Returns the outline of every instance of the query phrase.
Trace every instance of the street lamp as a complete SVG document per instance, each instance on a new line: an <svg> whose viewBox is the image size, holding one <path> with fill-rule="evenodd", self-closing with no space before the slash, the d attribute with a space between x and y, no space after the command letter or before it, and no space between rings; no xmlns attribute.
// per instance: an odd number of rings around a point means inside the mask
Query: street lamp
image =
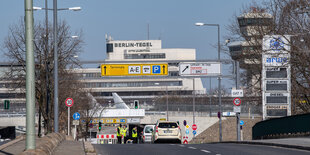
<svg viewBox="0 0 310 155"><path fill-rule="evenodd" d="M219 120L219 140L221 143L222 139L222 113L221 96L221 73L218 77L218 84L219 92L218 90L219 102L219 111L220 115ZM220 25L218 24L210 24L200 23L198 22L194 24L197 26L213 26L217 27L218 31L218 61L220 64L221 59L220 58Z"/></svg>
<svg viewBox="0 0 310 155"><path fill-rule="evenodd" d="M58 119L58 97L58 60L57 35L57 11L68 10L77 11L81 10L81 7L60 8L58 10L57 7L57 0L53 0L53 9L48 8L34 7L33 6L33 10L53 10L53 21L54 43L54 132L59 132L59 129L58 124L59 126Z"/></svg>
<svg viewBox="0 0 310 155"><path fill-rule="evenodd" d="M169 108L168 107L169 103L168 102L168 85L167 84L169 83L167 83L165 88L166 94L166 119L168 122L168 112ZM160 85L160 83L154 83L154 85Z"/></svg>
<svg viewBox="0 0 310 155"><path fill-rule="evenodd" d="M75 11L80 11L81 9L81 7L71 7L69 8L60 8L56 10L59 11L68 10ZM49 8L35 7L33 7L33 9L34 11L39 10L53 10L55 9Z"/></svg>

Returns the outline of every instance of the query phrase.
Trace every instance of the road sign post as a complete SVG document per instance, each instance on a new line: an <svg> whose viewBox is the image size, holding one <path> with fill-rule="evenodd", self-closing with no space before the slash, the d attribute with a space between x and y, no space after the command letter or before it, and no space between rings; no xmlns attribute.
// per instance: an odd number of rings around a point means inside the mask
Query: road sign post
<svg viewBox="0 0 310 155"><path fill-rule="evenodd" d="M77 112L76 111L73 115L73 119L75 120L79 120L80 118L80 114ZM77 130L76 125L75 123L75 129L74 138L76 141L77 134Z"/></svg>
<svg viewBox="0 0 310 155"><path fill-rule="evenodd" d="M235 111L236 113L236 119L237 123L236 121L237 125L236 123L237 129L237 141L240 141L240 118L241 106L240 108L241 103L241 99L238 97L237 97L233 99L233 104L235 105L234 110L236 109L238 109L238 113L237 110ZM243 93L242 94L243 96Z"/></svg>
<svg viewBox="0 0 310 155"><path fill-rule="evenodd" d="M68 137L70 134L70 107L73 106L74 102L72 98L67 98L65 101L65 103L68 108Z"/></svg>
<svg viewBox="0 0 310 155"><path fill-rule="evenodd" d="M196 129L197 131L197 125L195 124L192 125L193 132L194 138L197 132Z"/></svg>
<svg viewBox="0 0 310 155"><path fill-rule="evenodd" d="M244 125L244 121L242 120L240 120L240 125L239 123L240 129L239 127L240 133L240 140L243 141L243 135L242 126Z"/></svg>

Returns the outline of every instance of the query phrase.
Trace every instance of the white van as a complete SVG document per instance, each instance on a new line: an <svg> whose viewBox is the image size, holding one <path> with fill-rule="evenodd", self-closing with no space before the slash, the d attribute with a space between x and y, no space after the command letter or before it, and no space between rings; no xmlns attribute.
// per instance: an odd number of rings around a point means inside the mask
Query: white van
<svg viewBox="0 0 310 155"><path fill-rule="evenodd" d="M151 143L152 139L152 134L154 130L155 126L156 125L146 125L143 130L143 142L146 143Z"/></svg>

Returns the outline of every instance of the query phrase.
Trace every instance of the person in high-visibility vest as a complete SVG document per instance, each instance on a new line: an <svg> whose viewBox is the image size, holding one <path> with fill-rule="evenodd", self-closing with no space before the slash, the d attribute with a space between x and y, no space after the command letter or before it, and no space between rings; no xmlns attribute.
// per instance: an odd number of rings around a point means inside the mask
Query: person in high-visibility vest
<svg viewBox="0 0 310 155"><path fill-rule="evenodd" d="M127 137L127 131L128 129L126 125L123 126L123 132L124 142L126 145Z"/></svg>
<svg viewBox="0 0 310 155"><path fill-rule="evenodd" d="M137 138L138 134L137 127L134 127L132 131L132 133L133 143L137 143Z"/></svg>
<svg viewBox="0 0 310 155"><path fill-rule="evenodd" d="M122 131L121 133L122 129L122 125L120 123L119 126L117 128L117 134L118 144L121 144L122 142Z"/></svg>

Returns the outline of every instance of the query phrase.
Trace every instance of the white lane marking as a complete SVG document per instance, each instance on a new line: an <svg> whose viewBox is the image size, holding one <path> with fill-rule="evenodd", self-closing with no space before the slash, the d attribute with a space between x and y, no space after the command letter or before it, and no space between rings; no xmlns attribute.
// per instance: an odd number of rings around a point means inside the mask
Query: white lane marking
<svg viewBox="0 0 310 155"><path fill-rule="evenodd" d="M197 149L194 147L187 147L190 149Z"/></svg>
<svg viewBox="0 0 310 155"><path fill-rule="evenodd" d="M200 150L203 152L208 153L212 153L210 151L206 150Z"/></svg>
<svg viewBox="0 0 310 155"><path fill-rule="evenodd" d="M220 154L215 154L218 155L222 155Z"/></svg>
<svg viewBox="0 0 310 155"><path fill-rule="evenodd" d="M176 145L174 144L169 144L172 145Z"/></svg>
<svg viewBox="0 0 310 155"><path fill-rule="evenodd" d="M184 147L184 145L180 145L178 146Z"/></svg>

